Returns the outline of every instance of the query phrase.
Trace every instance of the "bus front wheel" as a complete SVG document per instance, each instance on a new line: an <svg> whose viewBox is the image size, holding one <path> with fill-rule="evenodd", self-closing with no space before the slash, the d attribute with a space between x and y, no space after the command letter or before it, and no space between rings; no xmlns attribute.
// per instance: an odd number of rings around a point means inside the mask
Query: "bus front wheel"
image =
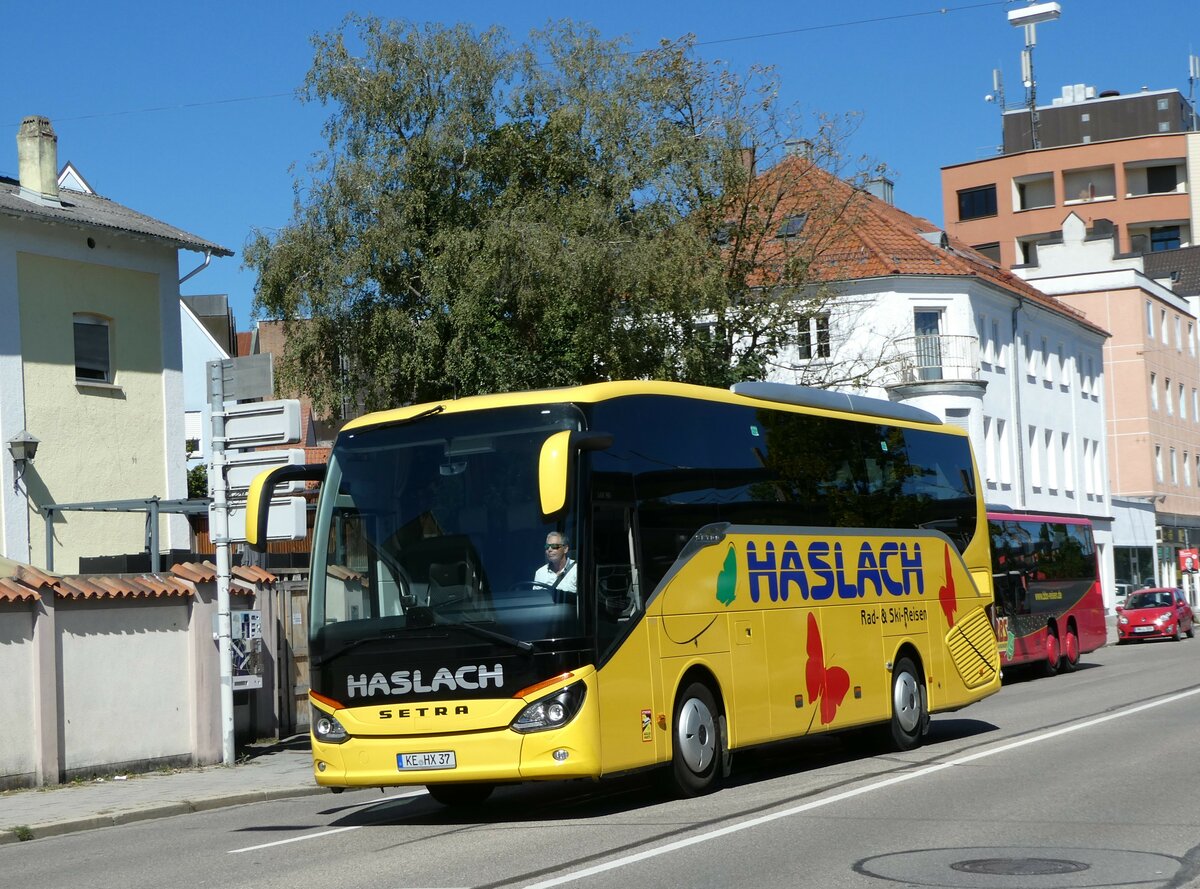
<svg viewBox="0 0 1200 889"><path fill-rule="evenodd" d="M445 806L454 808L478 805L484 802L492 793L495 785L484 783L466 783L462 784L430 784L425 787L435 801Z"/></svg>
<svg viewBox="0 0 1200 889"><path fill-rule="evenodd" d="M712 790L724 771L728 750L724 715L719 711L712 690L704 682L692 681L677 697L674 712L673 727L672 786L684 797L694 797Z"/></svg>
<svg viewBox="0 0 1200 889"><path fill-rule="evenodd" d="M928 728L929 718L926 688L912 660L907 657L901 657L897 661L892 672L892 713L890 725L891 738L896 748L902 751L913 749L917 747Z"/></svg>

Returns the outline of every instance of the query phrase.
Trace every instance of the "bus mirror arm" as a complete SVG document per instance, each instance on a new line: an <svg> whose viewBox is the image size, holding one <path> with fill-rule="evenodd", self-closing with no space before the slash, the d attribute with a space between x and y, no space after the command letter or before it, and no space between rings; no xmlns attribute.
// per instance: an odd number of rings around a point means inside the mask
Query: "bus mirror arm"
<svg viewBox="0 0 1200 889"><path fill-rule="evenodd" d="M538 483L541 512L547 520L560 514L565 508L575 454L582 451L604 450L612 446L615 437L610 433L591 431L577 431L563 430L550 436L543 444L539 459Z"/></svg>
<svg viewBox="0 0 1200 889"><path fill-rule="evenodd" d="M571 450L584 451L591 451L606 450L612 446L615 437L610 433L594 431L571 432L570 441Z"/></svg>
<svg viewBox="0 0 1200 889"><path fill-rule="evenodd" d="M246 533L247 543L255 552L266 552L268 539L268 523L271 501L276 487L283 482L296 481L321 481L325 478L326 464L283 465L263 472L254 478L247 493L246 508Z"/></svg>

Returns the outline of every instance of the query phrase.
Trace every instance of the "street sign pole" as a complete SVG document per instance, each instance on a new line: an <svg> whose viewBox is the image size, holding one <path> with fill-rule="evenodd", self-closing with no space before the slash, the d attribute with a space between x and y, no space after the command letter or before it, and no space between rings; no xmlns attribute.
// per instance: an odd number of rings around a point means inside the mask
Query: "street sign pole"
<svg viewBox="0 0 1200 889"><path fill-rule="evenodd" d="M209 399L212 421L211 464L210 483L213 499L211 535L215 550L217 570L218 640L220 683L220 708L223 763L229 767L235 764L230 587L231 566L229 532L229 508L225 475L225 456L224 369L220 360L207 363L209 375Z"/></svg>

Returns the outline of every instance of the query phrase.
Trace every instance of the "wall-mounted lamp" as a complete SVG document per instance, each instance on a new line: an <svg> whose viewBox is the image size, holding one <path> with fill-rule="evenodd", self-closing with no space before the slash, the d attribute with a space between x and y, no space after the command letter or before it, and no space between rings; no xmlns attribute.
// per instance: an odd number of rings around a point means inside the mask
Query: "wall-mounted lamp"
<svg viewBox="0 0 1200 889"><path fill-rule="evenodd" d="M24 429L7 441L7 446L14 463L14 491L18 490L18 481L23 478L27 462L33 460L41 440Z"/></svg>

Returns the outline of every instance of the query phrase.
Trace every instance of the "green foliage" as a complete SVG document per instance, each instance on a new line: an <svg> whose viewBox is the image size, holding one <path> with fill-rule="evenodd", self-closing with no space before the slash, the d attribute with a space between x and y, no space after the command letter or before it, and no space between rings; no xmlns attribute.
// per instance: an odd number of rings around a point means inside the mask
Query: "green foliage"
<svg viewBox="0 0 1200 889"><path fill-rule="evenodd" d="M720 385L763 376L806 310L794 297L804 281L803 264L791 263L795 287L746 299L767 226L749 224L775 207L745 201L752 183L737 149L770 133L782 145L769 71L738 77L694 57L690 38L638 55L584 27L560 22L515 46L504 33L349 16L339 30L314 39L315 59L306 81L305 98L332 108L325 130L329 146L296 189L292 223L277 232L255 231L245 249L246 264L257 271L256 315L288 320L289 351L278 370L282 383L308 394L321 413L333 412L346 398L367 409L459 395L650 376ZM731 199L742 201L735 251L714 235L728 220Z"/></svg>
<svg viewBox="0 0 1200 889"><path fill-rule="evenodd" d="M200 464L187 471L188 499L201 499L209 496L208 487L208 476L206 464Z"/></svg>

